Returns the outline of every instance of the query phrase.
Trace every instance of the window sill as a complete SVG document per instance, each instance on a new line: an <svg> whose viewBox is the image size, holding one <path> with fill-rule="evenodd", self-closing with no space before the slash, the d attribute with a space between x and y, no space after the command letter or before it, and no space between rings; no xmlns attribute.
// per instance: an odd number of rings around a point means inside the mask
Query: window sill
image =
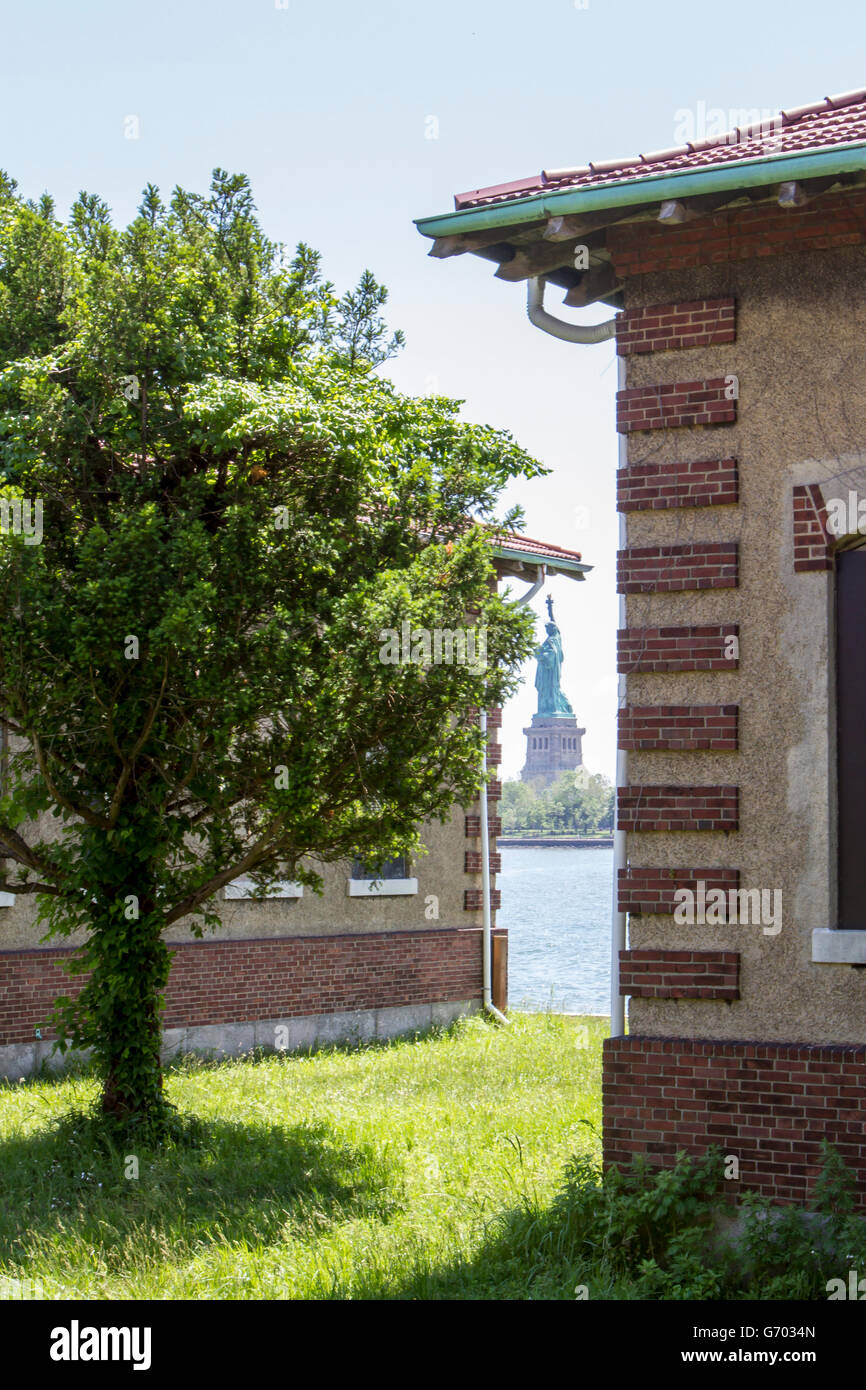
<svg viewBox="0 0 866 1390"><path fill-rule="evenodd" d="M347 893L349 897L390 896L415 895L418 891L418 878L406 878L404 879L349 879L347 883Z"/></svg>
<svg viewBox="0 0 866 1390"><path fill-rule="evenodd" d="M296 899L303 896L303 885L290 881L277 881L269 886L267 893L267 899ZM253 900L254 885L248 877L241 877L225 885L224 893L225 899L246 900Z"/></svg>
<svg viewBox="0 0 866 1390"><path fill-rule="evenodd" d="M866 965L866 930L819 928L812 931L812 949L811 958L813 963L845 964L852 965Z"/></svg>

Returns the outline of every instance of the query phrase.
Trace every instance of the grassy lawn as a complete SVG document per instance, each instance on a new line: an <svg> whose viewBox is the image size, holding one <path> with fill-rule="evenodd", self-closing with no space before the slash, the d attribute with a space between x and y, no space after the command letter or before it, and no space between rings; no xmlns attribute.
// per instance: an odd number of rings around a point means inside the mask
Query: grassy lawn
<svg viewBox="0 0 866 1390"><path fill-rule="evenodd" d="M196 1141L137 1156L139 1176L128 1177L130 1156L95 1141L90 1126L76 1117L97 1094L94 1080L84 1075L0 1085L0 1276L36 1281L47 1297L101 1299L574 1298L574 1267L549 1251L541 1259L531 1229L561 1187L564 1165L576 1151L597 1153L600 1145L600 1050L606 1022L517 1013L508 1029L471 1018L446 1031L392 1044L210 1065L186 1061L168 1073L169 1099L200 1122Z"/></svg>

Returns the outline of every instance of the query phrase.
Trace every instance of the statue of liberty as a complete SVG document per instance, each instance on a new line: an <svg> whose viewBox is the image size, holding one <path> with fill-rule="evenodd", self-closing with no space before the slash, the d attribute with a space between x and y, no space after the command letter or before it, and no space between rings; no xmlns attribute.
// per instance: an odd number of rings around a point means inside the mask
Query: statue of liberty
<svg viewBox="0 0 866 1390"><path fill-rule="evenodd" d="M538 692L537 714L547 716L574 716L573 708L561 690L560 681L563 653L560 631L553 618L553 599L548 595L547 600L549 620L545 625L547 636L543 644L536 649L537 666L535 685Z"/></svg>

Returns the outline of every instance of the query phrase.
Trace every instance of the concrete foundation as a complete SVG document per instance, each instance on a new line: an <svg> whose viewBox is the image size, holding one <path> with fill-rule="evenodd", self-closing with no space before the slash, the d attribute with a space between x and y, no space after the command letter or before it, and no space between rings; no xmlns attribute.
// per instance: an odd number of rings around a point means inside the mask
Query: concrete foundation
<svg viewBox="0 0 866 1390"><path fill-rule="evenodd" d="M437 1026L447 1026L459 1018L478 1011L478 1000L456 1000L358 1011L263 1020L248 1023L218 1024L165 1030L163 1036L163 1057L165 1061L187 1054L202 1055L214 1060L244 1056L259 1047L267 1051L298 1051L330 1044L381 1041ZM55 1073L63 1070L67 1059L51 1053L51 1043L46 1041L0 1045L0 1076L13 1081L36 1074L43 1065ZM81 1059L85 1054L69 1053L68 1058Z"/></svg>

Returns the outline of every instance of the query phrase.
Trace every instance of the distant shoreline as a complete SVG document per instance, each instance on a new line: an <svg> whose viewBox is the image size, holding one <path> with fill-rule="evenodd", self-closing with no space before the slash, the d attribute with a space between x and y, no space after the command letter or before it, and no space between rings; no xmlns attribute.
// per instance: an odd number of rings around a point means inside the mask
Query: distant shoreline
<svg viewBox="0 0 866 1390"><path fill-rule="evenodd" d="M497 838L497 846L505 847L514 846L573 847L613 847L613 836L583 837L565 834L566 835L505 835Z"/></svg>

